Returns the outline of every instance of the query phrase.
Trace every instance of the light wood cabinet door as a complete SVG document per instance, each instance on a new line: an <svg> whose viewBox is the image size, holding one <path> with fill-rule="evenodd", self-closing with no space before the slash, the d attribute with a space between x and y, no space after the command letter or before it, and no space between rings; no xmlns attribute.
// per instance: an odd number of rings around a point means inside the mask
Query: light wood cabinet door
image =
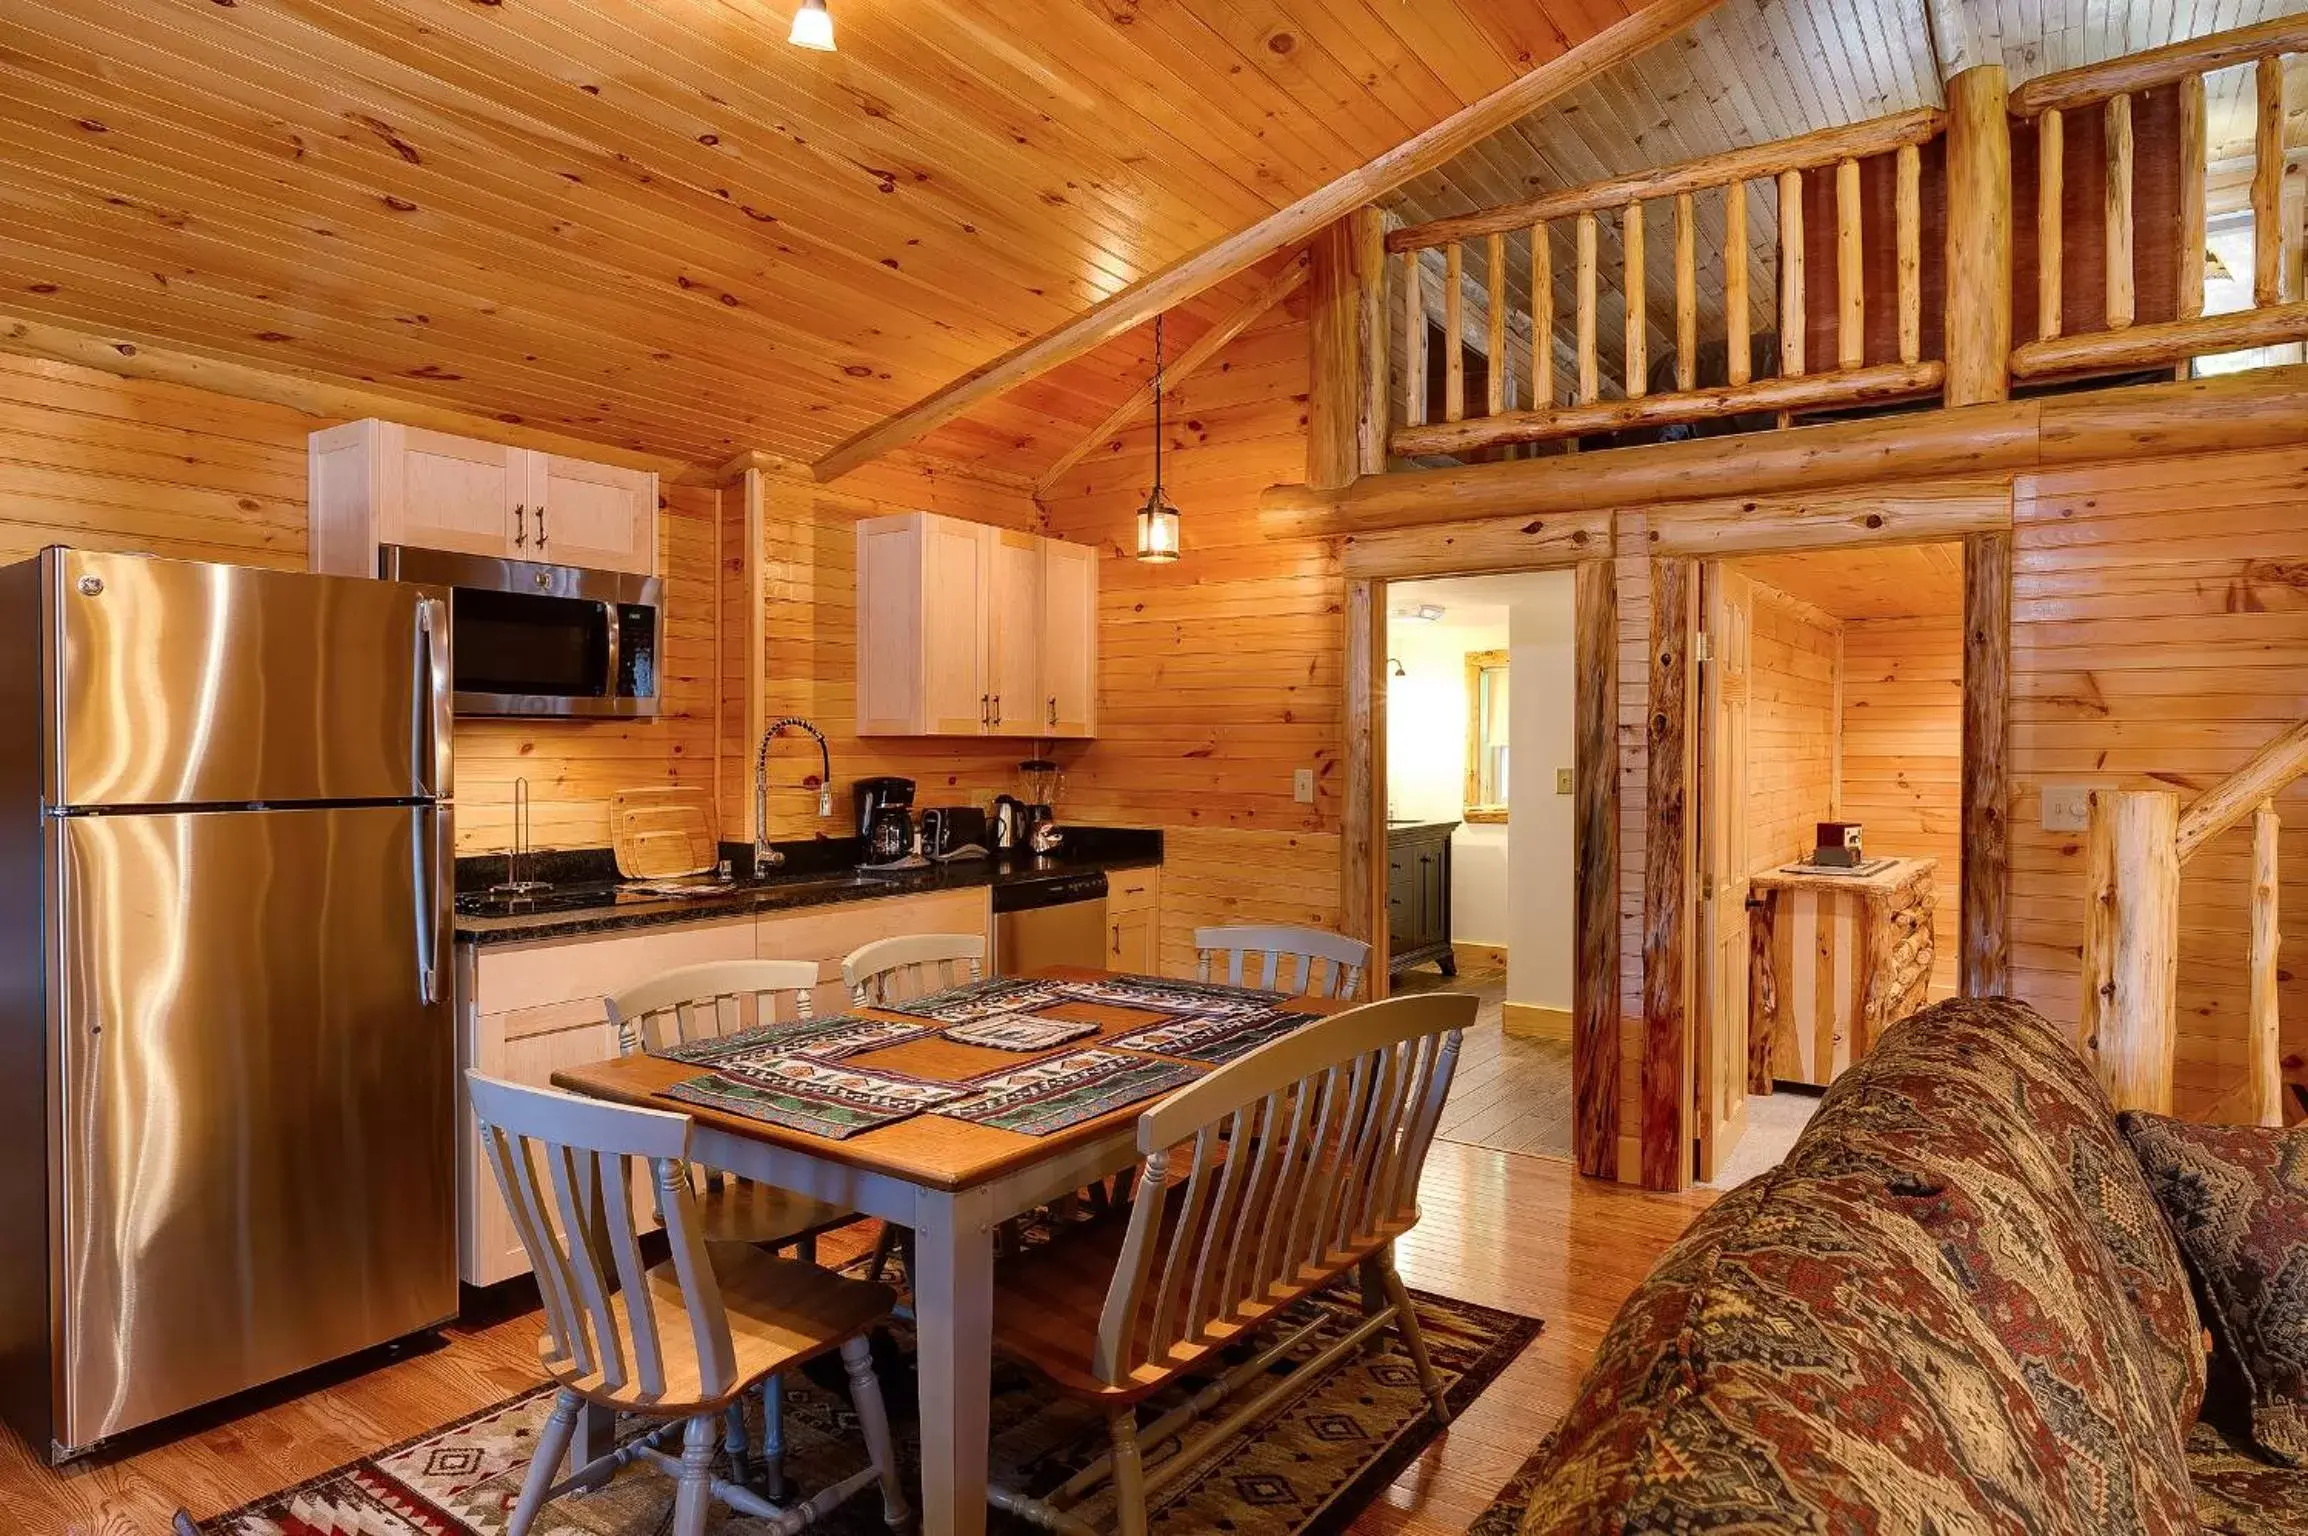
<svg viewBox="0 0 2308 1536"><path fill-rule="evenodd" d="M990 576L994 528L942 517L924 517L921 596L924 734L977 736L990 733L992 683L987 670L989 603L993 586Z"/></svg>
<svg viewBox="0 0 2308 1536"><path fill-rule="evenodd" d="M658 477L651 472L594 463L547 453L530 453L529 519L536 559L550 563L646 575L654 573Z"/></svg>
<svg viewBox="0 0 2308 1536"><path fill-rule="evenodd" d="M989 731L993 734L1040 734L1043 709L1044 642L1043 619L1043 538L1006 529L989 529L992 540L990 572L991 590L987 604L988 682L992 692Z"/></svg>
<svg viewBox="0 0 2308 1536"><path fill-rule="evenodd" d="M531 546L530 451L389 423L377 437L381 490L376 542L503 558L538 558Z"/></svg>
<svg viewBox="0 0 2308 1536"><path fill-rule="evenodd" d="M619 1049L599 999L588 1002L480 1016L471 1052L473 1063L489 1076L529 1086L550 1087L553 1072L614 1057ZM530 1272L531 1264L509 1217L495 1178L481 1152L476 1124L464 1102L460 1077L461 1170L466 1184L460 1233L460 1273L467 1284L490 1285Z"/></svg>
<svg viewBox="0 0 2308 1536"><path fill-rule="evenodd" d="M1149 975L1160 974L1160 875L1157 869L1123 871L1110 875L1107 910L1108 940L1105 964L1110 970Z"/></svg>
<svg viewBox="0 0 2308 1536"><path fill-rule="evenodd" d="M1094 735L1097 680L1097 554L1093 548L1057 540L1044 540L1041 567L1041 714L1035 726L1035 733L1054 737L1085 738Z"/></svg>

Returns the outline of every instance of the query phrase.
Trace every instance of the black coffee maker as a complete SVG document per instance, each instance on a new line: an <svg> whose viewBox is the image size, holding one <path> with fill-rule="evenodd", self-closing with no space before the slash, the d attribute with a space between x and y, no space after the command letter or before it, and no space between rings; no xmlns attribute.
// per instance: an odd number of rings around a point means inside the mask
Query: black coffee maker
<svg viewBox="0 0 2308 1536"><path fill-rule="evenodd" d="M864 845L864 861L875 864L889 863L903 858L912 852L913 834L912 808L916 792L915 780L896 776L876 776L855 781L853 788L857 812L858 834Z"/></svg>

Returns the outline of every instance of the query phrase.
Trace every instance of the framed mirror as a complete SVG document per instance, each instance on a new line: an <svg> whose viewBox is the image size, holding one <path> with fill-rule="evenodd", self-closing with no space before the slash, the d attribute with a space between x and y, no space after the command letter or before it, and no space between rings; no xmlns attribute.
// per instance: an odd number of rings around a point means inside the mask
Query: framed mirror
<svg viewBox="0 0 2308 1536"><path fill-rule="evenodd" d="M1501 649L1467 653L1465 667L1467 698L1467 753L1463 818L1469 822L1503 823L1508 819L1509 723L1508 652Z"/></svg>

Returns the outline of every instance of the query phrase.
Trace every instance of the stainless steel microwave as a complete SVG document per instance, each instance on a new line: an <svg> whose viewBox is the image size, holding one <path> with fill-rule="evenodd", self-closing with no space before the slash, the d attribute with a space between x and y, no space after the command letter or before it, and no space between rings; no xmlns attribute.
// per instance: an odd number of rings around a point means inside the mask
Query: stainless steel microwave
<svg viewBox="0 0 2308 1536"><path fill-rule="evenodd" d="M391 545L379 548L380 577L450 589L454 712L460 715L508 717L646 717L658 714L660 661L664 630L659 578Z"/></svg>

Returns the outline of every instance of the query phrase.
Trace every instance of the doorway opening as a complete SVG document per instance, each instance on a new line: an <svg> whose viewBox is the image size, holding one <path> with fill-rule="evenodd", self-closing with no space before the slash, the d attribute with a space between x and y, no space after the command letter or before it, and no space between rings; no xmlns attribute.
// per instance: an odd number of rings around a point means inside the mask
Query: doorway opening
<svg viewBox="0 0 2308 1536"><path fill-rule="evenodd" d="M1558 570L1389 583L1385 592L1385 857L1389 985L1396 992L1443 989L1473 992L1483 1005L1465 1044L1438 1136L1504 1150L1569 1158L1573 1154L1574 774L1576 748L1575 575Z"/></svg>
<svg viewBox="0 0 2308 1536"><path fill-rule="evenodd" d="M1751 556L1708 562L1701 570L1697 785L1696 1168L1699 1181L1727 1188L1778 1164L1809 1117L1821 1092L1897 1018L1957 990L1964 712L1964 551L1960 542Z"/></svg>

